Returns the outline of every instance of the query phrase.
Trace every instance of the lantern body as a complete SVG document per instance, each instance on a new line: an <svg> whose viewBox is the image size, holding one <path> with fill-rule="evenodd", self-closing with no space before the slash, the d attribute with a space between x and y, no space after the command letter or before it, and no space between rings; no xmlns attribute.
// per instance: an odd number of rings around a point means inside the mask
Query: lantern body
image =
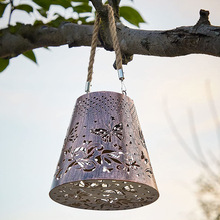
<svg viewBox="0 0 220 220"><path fill-rule="evenodd" d="M155 201L159 196L155 180L149 158L133 101L128 96L118 93L105 91L89 93L81 96L77 99L71 122L67 132L60 158L54 177L50 197L55 201L64 205L79 208L98 210L118 210L135 208L149 204Z"/></svg>

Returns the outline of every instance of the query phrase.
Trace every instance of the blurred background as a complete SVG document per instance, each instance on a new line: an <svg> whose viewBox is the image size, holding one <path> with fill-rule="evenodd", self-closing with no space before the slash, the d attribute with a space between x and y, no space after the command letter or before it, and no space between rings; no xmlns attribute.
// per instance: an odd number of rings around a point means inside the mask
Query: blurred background
<svg viewBox="0 0 220 220"><path fill-rule="evenodd" d="M173 58L134 55L134 60L124 67L128 96L134 100L149 153L160 194L159 200L148 206L132 210L122 211L94 211L82 210L66 207L52 201L48 195L67 129L76 99L83 94L87 71L90 47L69 48L63 45L62 47L35 50L38 62L38 66L22 56L12 59L8 68L0 74L0 211L0 219L5 220L38 220L79 219L83 220L114 219L140 220L144 219L161 220L192 220L201 219L220 220L220 127L217 115L220 115L220 58L206 55L191 55ZM182 26L194 25L199 20L199 9L205 9L210 11L210 21L213 25L220 26L220 5L218 0L194 0L176 1L172 0L164 1L160 0L150 1L139 0L131 1L122 0L122 5L130 5L138 10L147 22L141 25L141 29L152 30L167 30ZM96 54L92 91L99 91L103 90L120 92L120 83L117 77L117 72L113 69L114 53L98 48ZM17 20L26 16L18 13L11 18ZM4 19L0 24L1 29L5 26ZM130 27L135 27L125 22Z"/></svg>

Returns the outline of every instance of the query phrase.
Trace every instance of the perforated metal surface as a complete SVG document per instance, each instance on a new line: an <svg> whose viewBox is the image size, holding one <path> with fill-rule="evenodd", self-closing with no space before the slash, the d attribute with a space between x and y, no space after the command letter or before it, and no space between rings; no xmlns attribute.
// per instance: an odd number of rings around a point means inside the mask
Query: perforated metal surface
<svg viewBox="0 0 220 220"><path fill-rule="evenodd" d="M50 197L57 202L66 205L79 208L102 210L113 210L134 208L149 204L156 200L159 196L142 132L138 120L135 108L132 100L128 97L122 94L111 92L95 92L78 97L70 125L66 136L58 165L55 174Z"/></svg>
<svg viewBox="0 0 220 220"><path fill-rule="evenodd" d="M85 209L100 210L116 210L137 208L141 206L147 205L155 201L158 196L158 192L154 189L146 185L132 182L121 181L115 180L88 180L84 181L79 181L72 183L63 184L63 185L56 188L51 192L51 197L57 202L68 206Z"/></svg>

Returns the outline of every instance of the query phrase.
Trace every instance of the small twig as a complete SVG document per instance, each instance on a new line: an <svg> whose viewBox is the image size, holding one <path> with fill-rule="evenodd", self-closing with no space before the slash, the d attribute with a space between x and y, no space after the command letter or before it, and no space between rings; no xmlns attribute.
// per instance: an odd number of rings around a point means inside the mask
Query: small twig
<svg viewBox="0 0 220 220"><path fill-rule="evenodd" d="M200 161L185 141L181 134L179 132L168 110L167 104L164 100L165 111L165 115L169 124L170 127L173 133L179 142L182 147L191 158L193 160L198 163L200 163Z"/></svg>
<svg viewBox="0 0 220 220"><path fill-rule="evenodd" d="M207 96L209 103L210 110L216 127L216 132L218 140L219 148L220 146L220 118L217 112L217 111L213 97L210 83L208 80L206 83Z"/></svg>
<svg viewBox="0 0 220 220"><path fill-rule="evenodd" d="M218 175L215 174L207 164L207 162L203 161L193 152L185 141L181 134L179 132L169 113L168 109L167 111L167 105L165 101L165 114L169 123L171 129L173 133L176 137L182 147L191 158L191 159L203 168L210 176L211 177L217 182L219 181L219 179ZM195 132L194 133L197 135Z"/></svg>
<svg viewBox="0 0 220 220"><path fill-rule="evenodd" d="M191 130L192 138L194 142L194 145L196 149L198 157L200 158L199 161L202 167L206 169L211 175L217 179L218 179L218 175L215 174L215 173L209 165L209 164L202 150L202 148L200 142L198 138L198 136L195 125L193 113L191 109L190 109L188 113L189 117L189 121Z"/></svg>
<svg viewBox="0 0 220 220"><path fill-rule="evenodd" d="M115 16L117 21L118 19L119 21L119 8L120 0L108 0L109 4L110 5L111 5L114 10Z"/></svg>
<svg viewBox="0 0 220 220"><path fill-rule="evenodd" d="M209 16L209 11L201 9L200 12L200 18L196 25L194 26L198 26L197 27L201 25L210 25Z"/></svg>
<svg viewBox="0 0 220 220"><path fill-rule="evenodd" d="M103 9L103 5L101 0L90 0L97 11L99 11Z"/></svg>
<svg viewBox="0 0 220 220"><path fill-rule="evenodd" d="M219 158L217 158L215 154L214 155L212 151L209 151L208 153L210 158L216 165L220 170L220 162Z"/></svg>
<svg viewBox="0 0 220 220"><path fill-rule="evenodd" d="M189 109L188 112L189 121L191 132L192 138L194 142L195 147L198 155L200 158L201 163L205 164L203 165L208 165L208 164L204 155L202 149L200 142L198 138L198 136L195 125L194 117L193 113L191 109Z"/></svg>
<svg viewBox="0 0 220 220"><path fill-rule="evenodd" d="M13 0L10 0L11 9L10 10L9 18L8 22L8 26L10 26L11 18L12 14L14 10L14 7Z"/></svg>
<svg viewBox="0 0 220 220"><path fill-rule="evenodd" d="M107 17L108 15L108 11L106 7L103 6L105 5L103 5L101 0L90 0L95 8L97 12L98 12L102 19Z"/></svg>

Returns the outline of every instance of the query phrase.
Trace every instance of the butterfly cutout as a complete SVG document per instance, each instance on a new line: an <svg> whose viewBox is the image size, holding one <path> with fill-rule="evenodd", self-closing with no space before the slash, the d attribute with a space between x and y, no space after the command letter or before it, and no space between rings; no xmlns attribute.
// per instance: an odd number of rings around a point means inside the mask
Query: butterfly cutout
<svg viewBox="0 0 220 220"><path fill-rule="evenodd" d="M122 123L118 123L120 124L117 124L112 128L108 130L108 129L99 128L97 129L91 129L90 132L101 137L104 142L111 142L112 140L112 136L114 136L118 138L120 140L124 139L123 138L122 133L123 128L123 124Z"/></svg>

